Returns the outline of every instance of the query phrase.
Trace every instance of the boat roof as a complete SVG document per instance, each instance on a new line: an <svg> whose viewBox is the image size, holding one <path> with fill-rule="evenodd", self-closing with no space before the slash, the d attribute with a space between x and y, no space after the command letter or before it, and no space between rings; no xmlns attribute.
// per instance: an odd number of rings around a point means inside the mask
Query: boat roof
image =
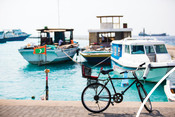
<svg viewBox="0 0 175 117"><path fill-rule="evenodd" d="M162 44L166 44L162 41L160 41L155 38L152 38L146 37L147 38L143 37L139 38L141 37L137 38L126 38L122 40L115 40L111 42L115 44L119 44L134 45L153 45Z"/></svg>
<svg viewBox="0 0 175 117"><path fill-rule="evenodd" d="M121 15L107 15L105 16L97 16L95 17L100 18L111 17L124 17Z"/></svg>
<svg viewBox="0 0 175 117"><path fill-rule="evenodd" d="M114 29L110 28L112 29L89 29L88 32L128 32L132 31L132 28L118 28Z"/></svg>
<svg viewBox="0 0 175 117"><path fill-rule="evenodd" d="M46 28L42 29L37 29L37 31L44 32L62 32L69 31L73 31L75 29L71 29L59 28Z"/></svg>

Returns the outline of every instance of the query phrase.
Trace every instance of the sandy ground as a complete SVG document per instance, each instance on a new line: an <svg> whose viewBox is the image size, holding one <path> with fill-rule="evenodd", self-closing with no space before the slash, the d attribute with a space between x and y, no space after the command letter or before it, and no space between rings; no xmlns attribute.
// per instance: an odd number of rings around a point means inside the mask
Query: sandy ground
<svg viewBox="0 0 175 117"><path fill-rule="evenodd" d="M174 59L175 61L175 46L170 45L166 45L166 49L167 48L169 54L171 55L172 59Z"/></svg>

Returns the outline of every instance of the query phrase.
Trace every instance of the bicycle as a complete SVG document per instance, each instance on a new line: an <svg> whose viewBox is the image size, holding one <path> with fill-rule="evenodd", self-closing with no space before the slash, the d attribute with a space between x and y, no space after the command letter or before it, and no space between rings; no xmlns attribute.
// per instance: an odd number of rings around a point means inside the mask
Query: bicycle
<svg viewBox="0 0 175 117"><path fill-rule="evenodd" d="M85 78L91 79L97 81L94 83L90 84L87 86L85 88L82 93L81 98L82 103L85 108L89 111L95 113L99 113L105 110L109 107L110 103L113 105L114 105L114 101L116 103L121 103L123 100L123 96L126 91L134 84L136 84L136 85L139 95L141 102L143 102L147 95L147 93L143 86L143 85L139 80L135 72L146 63L142 63L144 64L139 65L136 70L128 71L121 72L120 74L131 72L133 72L132 73L134 77L130 78L110 78L112 77L108 74L114 70L113 69L107 70L103 70L103 68L100 69L100 72L98 76L91 76L91 68L85 67L87 66L82 65L82 76ZM134 79L134 81L123 91L120 92L122 93L117 93L113 83L112 80L120 80L122 79ZM150 99L148 99L144 106L145 108L148 112L152 112L152 105ZM114 93L112 96L111 93L107 87L106 87L109 82L111 82L111 83ZM101 73L104 75L108 75L108 78L103 80L104 79L98 79ZM98 81L106 81L106 83L104 84L99 83ZM113 101L113 102L111 101L112 99Z"/></svg>

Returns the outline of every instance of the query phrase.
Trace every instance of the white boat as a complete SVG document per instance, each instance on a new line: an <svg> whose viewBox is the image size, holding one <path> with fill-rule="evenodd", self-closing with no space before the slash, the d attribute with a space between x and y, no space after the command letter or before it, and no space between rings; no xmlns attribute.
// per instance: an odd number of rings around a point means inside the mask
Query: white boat
<svg viewBox="0 0 175 117"><path fill-rule="evenodd" d="M32 64L37 64L39 65L53 63L57 63L59 62L71 60L70 57L73 58L73 57L77 51L79 46L77 42L73 41L73 29L51 29L45 28L47 29L38 29L39 32L40 30L40 44L39 46L45 45L46 43L47 50L46 48L47 54L47 59L45 55L41 54L33 54L34 50L34 47L38 47L30 44L18 50L25 60ZM51 37L52 36L54 37Z"/></svg>
<svg viewBox="0 0 175 117"><path fill-rule="evenodd" d="M118 69L127 69L132 70L136 68L139 65L144 62L146 63L143 67L143 69L147 68L144 77L147 77L146 81L154 82L158 82L166 73L174 67L175 67L175 61L172 60L170 55L168 53L164 42L162 41L158 41L158 40L154 38L144 37L140 37L136 38L126 38L123 40L116 40L111 42L112 48L111 63L114 70L115 71L121 71ZM140 72L136 75L139 75L140 77L144 74Z"/></svg>
<svg viewBox="0 0 175 117"><path fill-rule="evenodd" d="M166 81L166 85L164 87L164 91L169 101L175 101L175 79L173 78L175 75L175 70L173 76L173 77L168 78ZM172 74L171 73L171 75L172 75Z"/></svg>

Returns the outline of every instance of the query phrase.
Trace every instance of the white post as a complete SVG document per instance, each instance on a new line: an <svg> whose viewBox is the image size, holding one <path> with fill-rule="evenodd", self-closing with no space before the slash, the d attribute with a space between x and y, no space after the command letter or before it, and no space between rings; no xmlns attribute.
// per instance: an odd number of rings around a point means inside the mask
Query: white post
<svg viewBox="0 0 175 117"><path fill-rule="evenodd" d="M175 71L175 67L170 71L157 83L152 89L144 100L139 109L137 113L136 117L139 117L140 114L142 109L143 109L143 107L146 102L151 95L154 91L166 78L174 71Z"/></svg>

